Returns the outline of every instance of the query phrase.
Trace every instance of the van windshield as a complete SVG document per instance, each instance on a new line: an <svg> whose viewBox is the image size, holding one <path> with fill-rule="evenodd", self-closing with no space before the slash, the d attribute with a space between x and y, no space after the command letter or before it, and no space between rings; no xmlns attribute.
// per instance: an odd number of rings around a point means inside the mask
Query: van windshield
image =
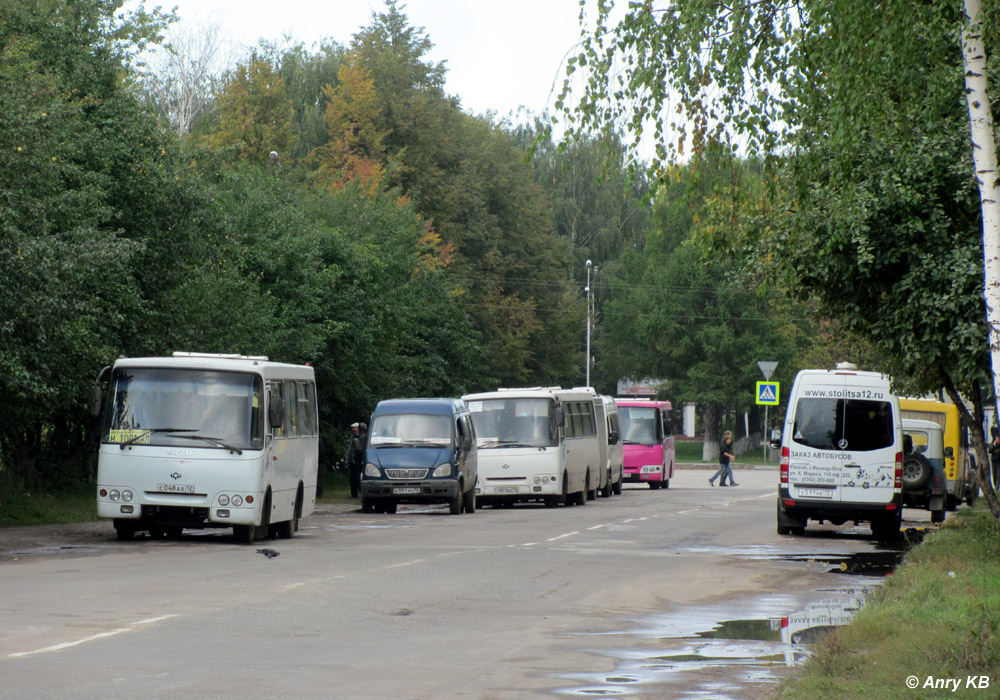
<svg viewBox="0 0 1000 700"><path fill-rule="evenodd" d="M451 417L446 415L422 414L383 414L375 417L369 433L369 447L418 446L449 446L452 442Z"/></svg>
<svg viewBox="0 0 1000 700"><path fill-rule="evenodd" d="M797 401L793 431L793 440L798 444L818 449L866 452L891 447L895 442L892 409L892 404L886 401L818 398L804 398Z"/></svg>

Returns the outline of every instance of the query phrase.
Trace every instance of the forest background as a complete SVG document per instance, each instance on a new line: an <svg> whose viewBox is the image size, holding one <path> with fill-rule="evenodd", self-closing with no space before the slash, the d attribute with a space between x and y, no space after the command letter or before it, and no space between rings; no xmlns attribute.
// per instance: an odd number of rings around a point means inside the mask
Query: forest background
<svg viewBox="0 0 1000 700"><path fill-rule="evenodd" d="M699 404L706 444L713 445L722 426L742 429L742 412L752 410L758 360L778 361L777 379L788 383L798 369L846 359L887 371L916 390L941 389L941 373L964 389L985 377L981 293L974 264L978 218L965 135L937 139L908 165L877 149L858 153L897 173L894 188L868 183L863 213L822 167L862 168L814 149L777 167L740 156L724 139L705 136L675 165L645 172L613 128L555 143L543 118L530 125L465 112L443 89L445 67L425 60L432 41L393 0L346 44L259 46L216 75L174 46L167 68L152 72L139 59L173 19L157 10L118 17L116 0L10 0L0 5L0 368L0 480L11 489L57 490L91 482L96 466L96 422L85 410L87 392L101 368L121 356L167 355L175 350L252 354L316 367L325 455L339 456L348 424L366 416L380 398L452 395L504 386L584 384L589 260L594 329L590 382L602 393L614 393L619 378L664 378L666 399ZM885 212L943 173L948 177L886 225L906 226L910 237L888 247L829 228L825 215L870 230ZM888 311L909 294L912 304L883 319L900 343L923 334L925 363L870 335L849 307ZM817 192L827 193L814 208L775 208ZM922 251L935 254L913 275L905 263ZM924 206L937 213L936 225L914 226ZM930 322L913 324L924 304L936 310ZM878 135L906 142L907 133ZM772 264L777 253L792 266Z"/></svg>

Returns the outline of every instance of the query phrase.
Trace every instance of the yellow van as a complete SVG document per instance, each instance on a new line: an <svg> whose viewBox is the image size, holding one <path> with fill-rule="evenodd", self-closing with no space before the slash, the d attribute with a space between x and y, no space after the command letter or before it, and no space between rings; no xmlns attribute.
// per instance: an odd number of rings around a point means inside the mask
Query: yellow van
<svg viewBox="0 0 1000 700"><path fill-rule="evenodd" d="M970 449L968 429L961 425L958 409L954 404L929 399L901 398L899 400L902 418L908 418L932 421L941 426L944 433L945 474L947 483L946 507L951 511L964 501L973 502L975 497L975 482L970 477L975 474L975 461Z"/></svg>

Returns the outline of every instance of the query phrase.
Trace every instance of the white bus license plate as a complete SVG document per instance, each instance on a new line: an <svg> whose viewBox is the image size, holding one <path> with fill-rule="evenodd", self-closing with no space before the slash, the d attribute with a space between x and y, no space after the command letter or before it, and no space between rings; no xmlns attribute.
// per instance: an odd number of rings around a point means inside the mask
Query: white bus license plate
<svg viewBox="0 0 1000 700"><path fill-rule="evenodd" d="M157 488L158 492L177 493L195 493L195 485L168 483L158 483Z"/></svg>
<svg viewBox="0 0 1000 700"><path fill-rule="evenodd" d="M417 487L396 487L392 490L394 494L404 495L411 494L417 494L421 493L421 489Z"/></svg>
<svg viewBox="0 0 1000 700"><path fill-rule="evenodd" d="M514 494L518 493L517 487L503 486L499 487L494 488L495 493L500 494Z"/></svg>
<svg viewBox="0 0 1000 700"><path fill-rule="evenodd" d="M796 497L803 498L821 498L830 499L833 495L833 489L811 488L801 488L796 490Z"/></svg>

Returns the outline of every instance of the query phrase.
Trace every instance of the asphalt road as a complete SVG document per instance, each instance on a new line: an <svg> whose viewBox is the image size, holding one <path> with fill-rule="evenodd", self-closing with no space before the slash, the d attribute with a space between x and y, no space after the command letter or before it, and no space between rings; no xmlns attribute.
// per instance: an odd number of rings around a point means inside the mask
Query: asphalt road
<svg viewBox="0 0 1000 700"><path fill-rule="evenodd" d="M763 697L804 651L776 640L719 639L717 627L735 621L777 621L835 590L876 584L878 579L829 573L836 557L876 552L865 527L813 530L800 539L775 534L775 469L738 471L739 488L709 488L707 470L679 470L668 491L628 485L621 496L555 509L528 505L452 517L439 508L403 508L395 515L362 514L359 509L321 507L291 540L264 540L248 546L237 544L228 531L188 532L178 541L116 542L110 523L50 530L48 536L0 546L0 697L13 699L336 698L527 698L584 695L591 697ZM906 511L922 524L927 514Z"/></svg>

